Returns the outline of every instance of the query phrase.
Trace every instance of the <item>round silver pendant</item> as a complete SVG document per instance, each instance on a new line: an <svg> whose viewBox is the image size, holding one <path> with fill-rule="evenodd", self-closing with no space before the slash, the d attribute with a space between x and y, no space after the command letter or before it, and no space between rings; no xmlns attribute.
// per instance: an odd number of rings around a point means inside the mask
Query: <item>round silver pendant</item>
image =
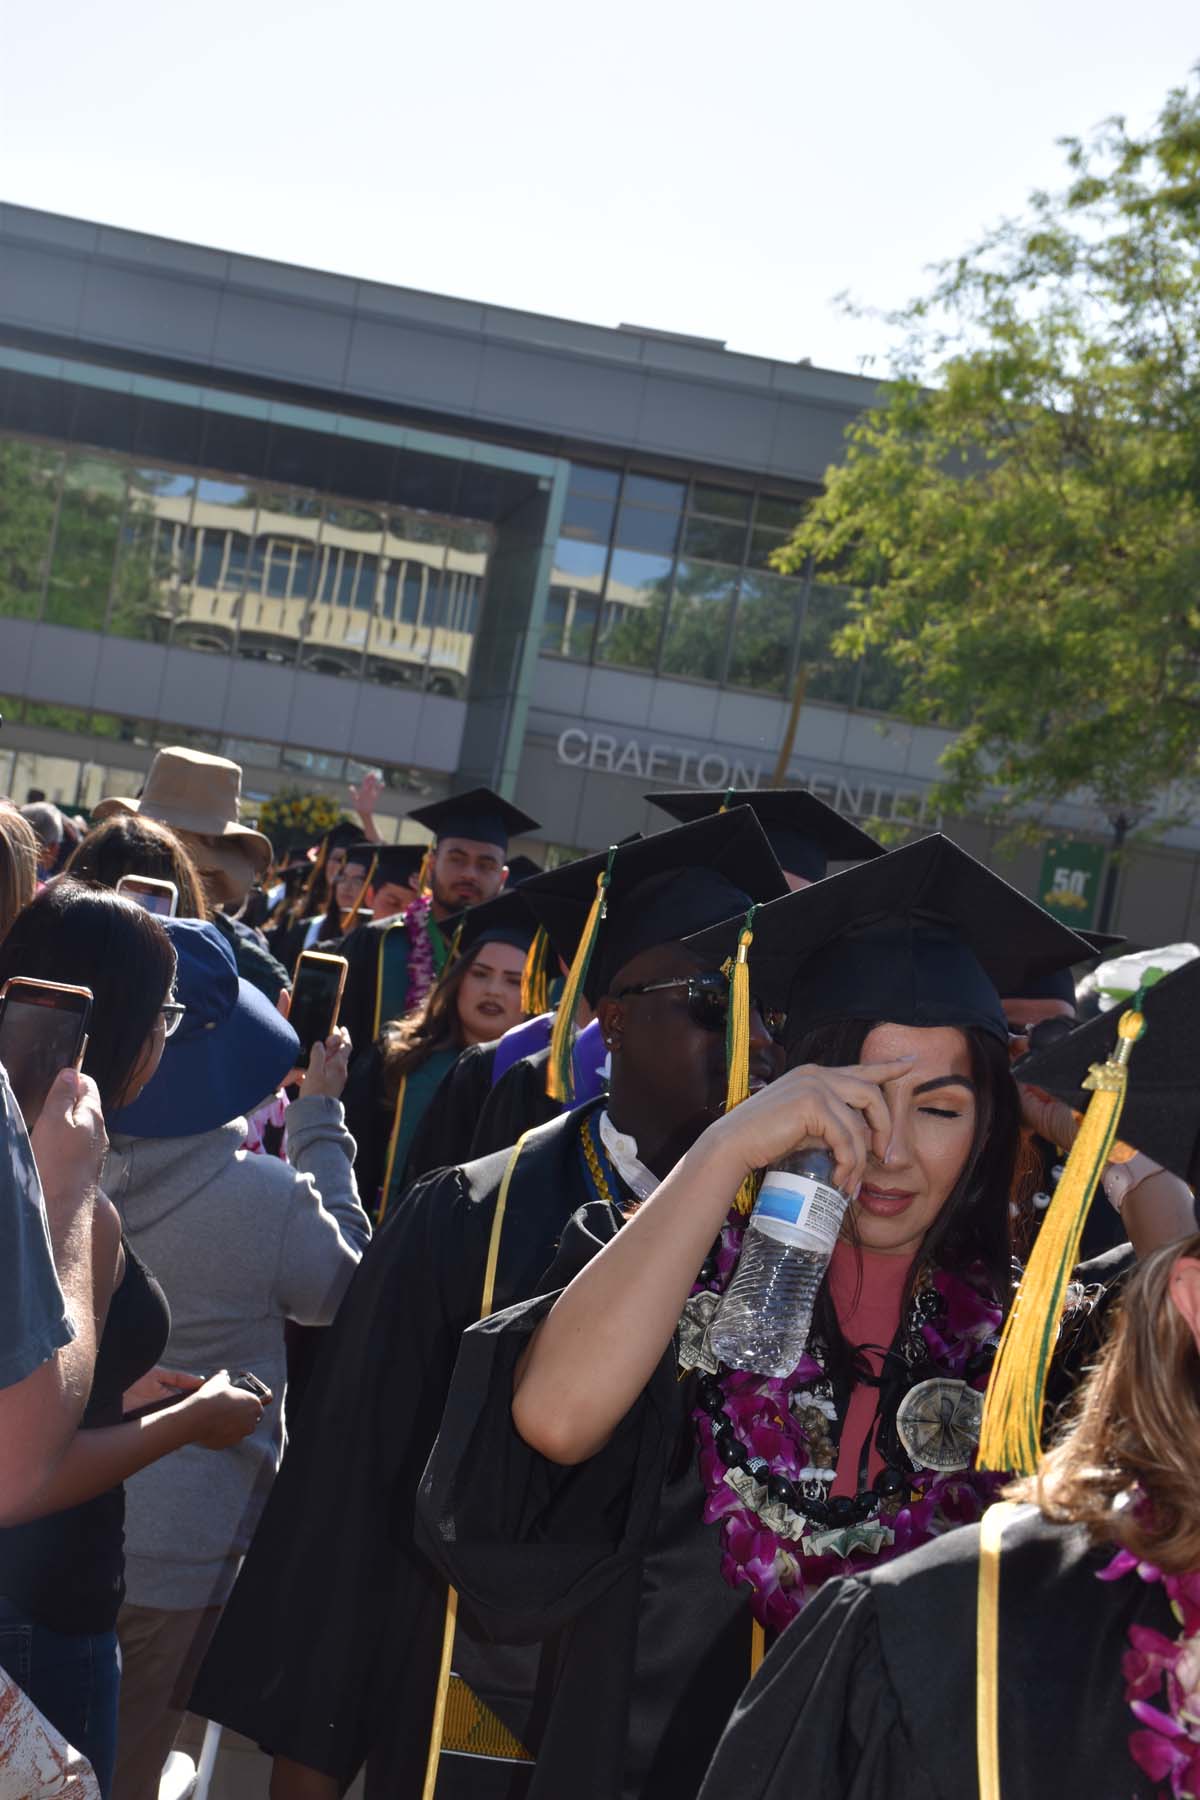
<svg viewBox="0 0 1200 1800"><path fill-rule="evenodd" d="M897 1433L904 1448L915 1465L940 1473L947 1473L967 1468L978 1444L982 1417L983 1395L961 1380L934 1377L916 1385L905 1395L898 1408L896 1418Z"/></svg>

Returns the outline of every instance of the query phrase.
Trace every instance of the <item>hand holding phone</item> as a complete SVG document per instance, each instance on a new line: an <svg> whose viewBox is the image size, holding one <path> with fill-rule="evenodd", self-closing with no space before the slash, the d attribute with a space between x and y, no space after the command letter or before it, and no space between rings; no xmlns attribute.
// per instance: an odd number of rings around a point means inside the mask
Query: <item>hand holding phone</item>
<svg viewBox="0 0 1200 1800"><path fill-rule="evenodd" d="M351 1042L348 1032L339 1026L324 1042L315 1043L311 1049L307 1068L301 1078L299 1098L326 1097L341 1099L348 1077Z"/></svg>
<svg viewBox="0 0 1200 1800"><path fill-rule="evenodd" d="M32 1133L56 1076L64 1069L79 1066L84 1055L93 996L89 988L19 977L11 977L0 990L0 1061L7 1073L28 1130Z"/></svg>
<svg viewBox="0 0 1200 1800"><path fill-rule="evenodd" d="M349 964L344 956L305 950L298 960L288 1014L289 1020L301 1042L296 1067L307 1068L313 1045L327 1040L335 1030Z"/></svg>

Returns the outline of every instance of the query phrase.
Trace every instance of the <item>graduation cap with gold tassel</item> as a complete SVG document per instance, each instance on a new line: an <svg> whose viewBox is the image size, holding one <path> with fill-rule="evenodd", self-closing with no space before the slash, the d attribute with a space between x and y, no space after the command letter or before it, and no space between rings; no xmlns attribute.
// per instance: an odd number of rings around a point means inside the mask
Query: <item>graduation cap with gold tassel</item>
<svg viewBox="0 0 1200 1800"><path fill-rule="evenodd" d="M978 1461L980 1468L1024 1474L1035 1472L1040 1455L1046 1376L1056 1343L1065 1295L1074 1270L1088 1210L1115 1143L1127 1086L1130 1058L1146 1027L1143 989L1118 1021L1116 1043L1108 1059L1093 1066L1083 1085L1093 1093L1052 1200L1044 1218L1001 1335L984 1402Z"/></svg>
<svg viewBox="0 0 1200 1800"><path fill-rule="evenodd" d="M622 844L522 882L519 894L548 935L551 953L571 965L556 1014L547 1079L547 1094L563 1103L571 1098L570 1052L575 1013L581 997L594 1007L602 995L617 993L614 980L628 963L651 947L676 943L690 932L725 919L741 919L753 903L779 897L787 888L757 820L741 807L726 814Z"/></svg>
<svg viewBox="0 0 1200 1800"><path fill-rule="evenodd" d="M726 1038L727 1087L725 1111L729 1112L749 1097L750 1013L751 1005L749 955L754 935L753 927L757 904L747 910L739 934L736 955L724 966L730 989L727 1013ZM753 1210L757 1184L752 1173L740 1185L736 1199L739 1212L747 1215Z"/></svg>

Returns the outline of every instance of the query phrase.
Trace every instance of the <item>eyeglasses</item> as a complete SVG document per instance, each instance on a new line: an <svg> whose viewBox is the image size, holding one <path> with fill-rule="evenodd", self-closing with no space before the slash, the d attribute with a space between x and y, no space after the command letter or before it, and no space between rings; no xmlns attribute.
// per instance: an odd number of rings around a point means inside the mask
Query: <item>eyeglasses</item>
<svg viewBox="0 0 1200 1800"><path fill-rule="evenodd" d="M170 1039L175 1033L181 1023L187 1009L184 1004L176 1001L171 1001L163 1004L160 1010L164 1020L164 1037Z"/></svg>
<svg viewBox="0 0 1200 1800"><path fill-rule="evenodd" d="M721 971L709 971L686 977L680 977L655 983L636 984L620 991L612 997L619 1000L634 995L650 994L680 988L686 989L686 1004L689 1018L700 1028L713 1032L724 1031L727 1024L729 1000L729 983ZM758 1012L773 1042L782 1043L787 1021L786 1012L764 1006L757 998L752 996L751 1007Z"/></svg>

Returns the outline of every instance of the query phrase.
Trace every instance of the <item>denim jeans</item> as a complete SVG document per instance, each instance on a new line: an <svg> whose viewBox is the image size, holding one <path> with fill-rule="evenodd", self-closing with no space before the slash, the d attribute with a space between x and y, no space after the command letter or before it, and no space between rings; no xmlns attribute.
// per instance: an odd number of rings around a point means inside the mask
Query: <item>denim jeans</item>
<svg viewBox="0 0 1200 1800"><path fill-rule="evenodd" d="M20 1608L0 1596L0 1664L54 1727L92 1763L104 1800L110 1795L116 1750L120 1663L116 1631L78 1636L57 1633L29 1618Z"/></svg>

